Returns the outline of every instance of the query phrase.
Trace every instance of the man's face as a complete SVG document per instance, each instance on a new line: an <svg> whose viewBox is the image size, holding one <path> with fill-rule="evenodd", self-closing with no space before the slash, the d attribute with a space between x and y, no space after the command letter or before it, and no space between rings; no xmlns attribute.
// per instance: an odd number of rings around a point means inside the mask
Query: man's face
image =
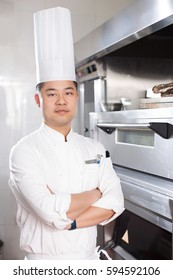
<svg viewBox="0 0 173 280"><path fill-rule="evenodd" d="M68 130L71 128L71 122L73 119L76 113L78 97L78 93L74 84L73 81L51 81L45 83L41 90L41 94L40 96L36 95L35 98L37 103L42 109L44 121L48 126L59 131Z"/></svg>

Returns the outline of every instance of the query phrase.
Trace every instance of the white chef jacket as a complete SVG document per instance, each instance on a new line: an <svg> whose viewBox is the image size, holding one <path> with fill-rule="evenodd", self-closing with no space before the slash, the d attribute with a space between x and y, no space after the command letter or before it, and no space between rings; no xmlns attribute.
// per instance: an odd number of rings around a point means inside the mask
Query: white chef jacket
<svg viewBox="0 0 173 280"><path fill-rule="evenodd" d="M63 135L47 126L43 123L38 130L23 138L11 149L10 158L10 177L9 184L17 202L18 208L16 217L18 226L20 227L20 247L30 255L35 255L37 259L91 259L96 247L97 227L93 226L69 231L64 229L66 225L72 222L66 215L70 205L72 193L79 193L99 187L102 193L102 197L93 205L115 211L115 215L102 224L106 224L121 214L124 209L124 201L119 179L113 169L110 158L105 158L105 150L102 144L94 140L75 133L71 130L67 137L66 142ZM92 163L98 158L98 154L101 159L99 163Z"/></svg>

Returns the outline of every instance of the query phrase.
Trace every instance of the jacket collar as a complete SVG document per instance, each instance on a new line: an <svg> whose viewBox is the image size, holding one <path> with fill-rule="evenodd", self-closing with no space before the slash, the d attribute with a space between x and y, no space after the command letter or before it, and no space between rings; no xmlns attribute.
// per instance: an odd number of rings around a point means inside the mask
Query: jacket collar
<svg viewBox="0 0 173 280"><path fill-rule="evenodd" d="M65 141L65 139L64 135L57 131L53 129L46 125L47 124L42 123L41 128L41 129L46 136L49 142L50 143L54 146L58 144L67 142L71 141L72 138L74 133L72 129L70 131L67 136L67 141Z"/></svg>

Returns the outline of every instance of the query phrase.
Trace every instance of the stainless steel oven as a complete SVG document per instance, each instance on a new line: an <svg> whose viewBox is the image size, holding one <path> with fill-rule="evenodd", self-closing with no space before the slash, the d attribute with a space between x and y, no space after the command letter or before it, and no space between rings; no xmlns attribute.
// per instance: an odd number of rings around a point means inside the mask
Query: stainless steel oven
<svg viewBox="0 0 173 280"><path fill-rule="evenodd" d="M171 180L144 173L137 171L127 169L123 167L119 167L115 165L115 170L120 178L125 199L125 211L118 219L115 224L113 237L114 244L111 251L112 257L115 259L131 259L135 258L140 259L172 259L173 254L172 241L172 226L173 204L173 183Z"/></svg>
<svg viewBox="0 0 173 280"><path fill-rule="evenodd" d="M90 113L90 125L87 136L100 140L109 151L114 165L115 170L120 177L124 194L126 211L113 224L98 229L98 244L110 251L114 258L146 258L151 259L155 258L166 259L172 258L172 228L173 172L172 161L173 133L173 107L170 95L166 101L162 98L148 98L154 85L167 83L172 81L173 73L173 57L172 53L173 43L172 37L173 23L173 1L168 0L160 1L155 5L154 1L147 0L143 1L136 0L120 13L109 20L75 43L76 70L79 80L82 109L80 118L81 122L81 133L86 135L84 127L88 127L87 118L88 113L92 109L89 103L95 102L94 113ZM126 106L128 110L113 112L100 112L99 101L112 103L123 98L131 98L131 105ZM138 108L152 108L168 106L162 109L147 109L143 110ZM92 91L86 81L91 81ZM95 77L99 86L95 89ZM127 14L130 20L131 24L127 24ZM90 92L93 96L92 101L89 97ZM136 21L136 15L141 20Z"/></svg>
<svg viewBox="0 0 173 280"><path fill-rule="evenodd" d="M113 259L173 259L172 235L173 231L172 223L173 211L173 167L172 163L173 133L173 108L163 108L161 109L155 109L123 111L100 113L90 113L90 136L102 142L106 148L110 153L116 173L120 177L125 200L125 211L115 222L112 226L113 232L111 236L107 233L111 230L105 227L102 231L102 236L109 236L109 239L102 239L102 247L106 248Z"/></svg>
<svg viewBox="0 0 173 280"><path fill-rule="evenodd" d="M173 130L173 108L161 108L163 109L135 110L100 113L95 116L91 114L91 118L95 119L96 123L94 129L91 123L91 136L100 139L109 150L111 154L113 162L118 165L163 177L173 179L173 169L170 163L172 159L173 136L172 138Z"/></svg>

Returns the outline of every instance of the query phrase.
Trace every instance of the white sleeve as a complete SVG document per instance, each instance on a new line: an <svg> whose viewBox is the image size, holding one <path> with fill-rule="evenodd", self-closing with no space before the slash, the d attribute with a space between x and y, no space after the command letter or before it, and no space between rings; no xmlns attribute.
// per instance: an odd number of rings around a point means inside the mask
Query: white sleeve
<svg viewBox="0 0 173 280"><path fill-rule="evenodd" d="M101 159L100 166L100 170L99 189L100 189L102 193L102 197L95 203L92 205L102 208L112 210L116 213L108 220L107 220L100 224L102 225L106 224L110 222L120 215L124 210L124 199L120 182L120 180L116 174L113 168L112 162L109 156L107 159L105 156L106 152L102 146L101 153L103 156Z"/></svg>
<svg viewBox="0 0 173 280"><path fill-rule="evenodd" d="M11 150L10 157L10 177L9 184L14 195L17 201L26 211L42 221L43 222L51 226L61 229L65 228L66 225L72 222L71 220L67 218L66 213L69 208L71 200L71 195L66 193L59 193L51 194L44 180L42 165L42 162L39 153L30 149L27 145L21 144Z"/></svg>

